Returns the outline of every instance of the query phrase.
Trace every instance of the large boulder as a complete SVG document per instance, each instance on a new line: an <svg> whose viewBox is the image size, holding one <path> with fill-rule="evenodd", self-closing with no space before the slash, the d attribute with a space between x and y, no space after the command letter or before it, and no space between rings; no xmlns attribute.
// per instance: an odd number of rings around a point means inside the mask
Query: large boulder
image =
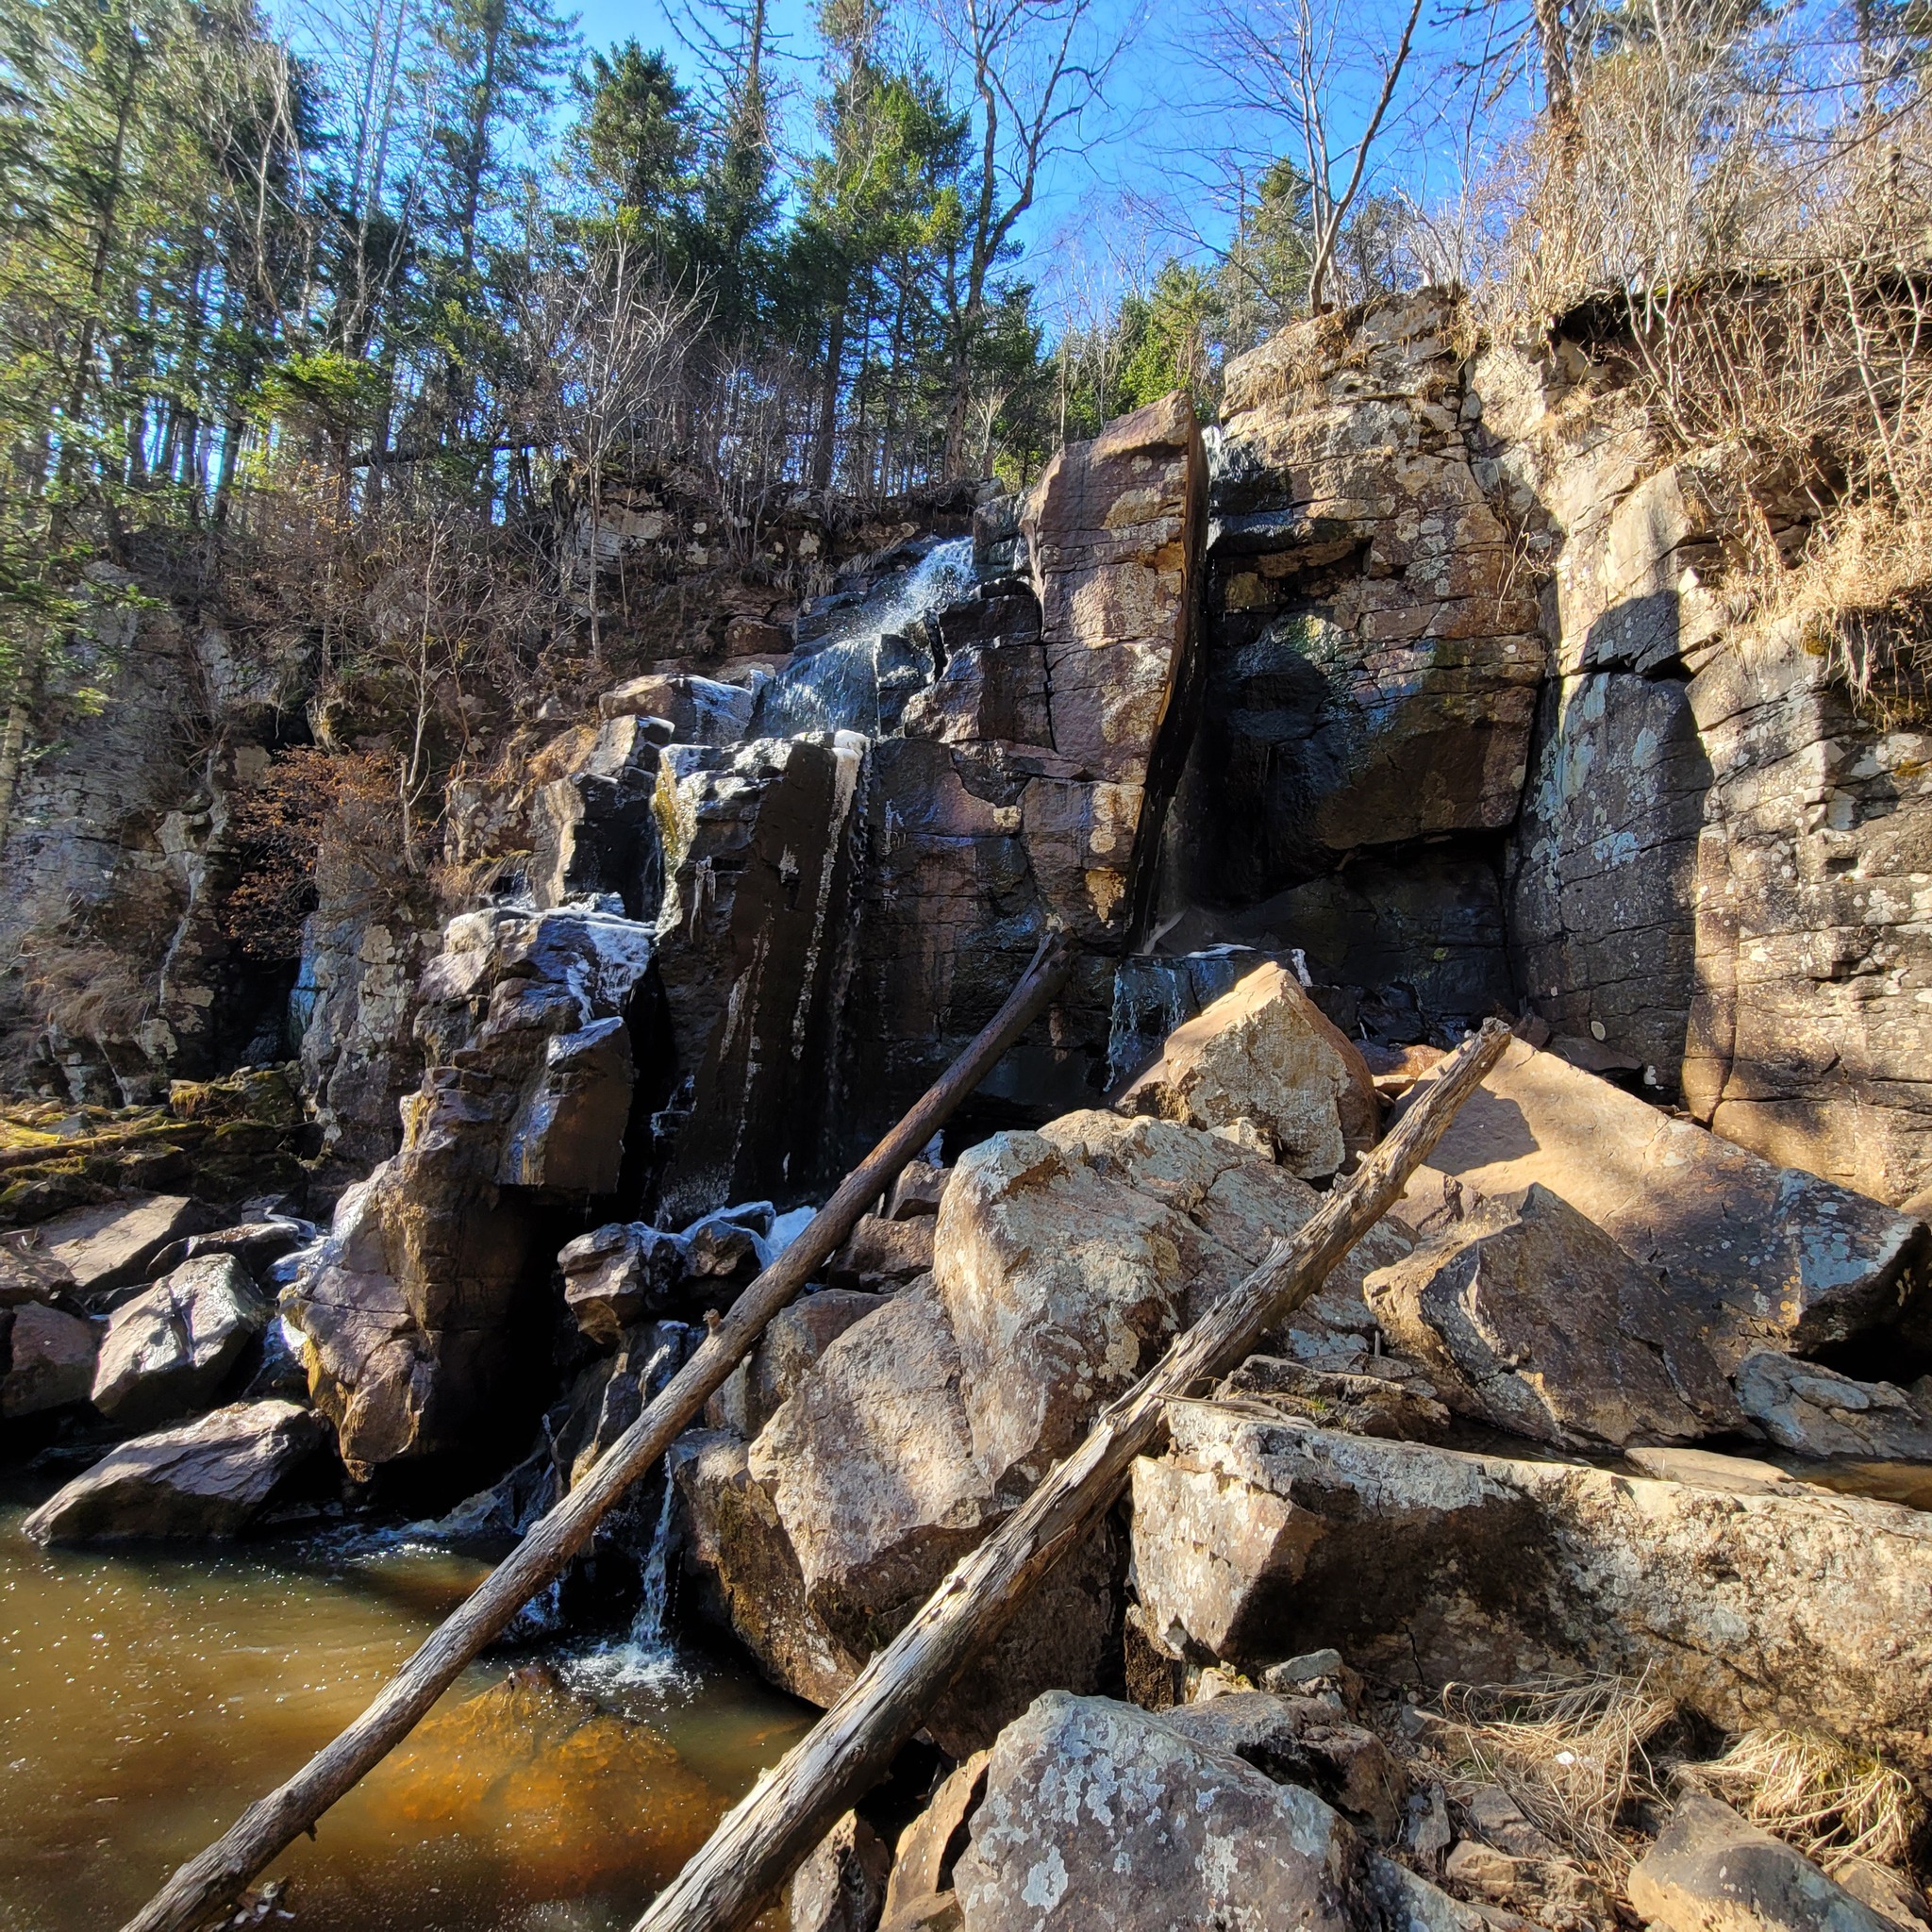
<svg viewBox="0 0 1932 1932"><path fill-rule="evenodd" d="M29 1301L13 1307L0 1307L0 1421L85 1403L92 1391L97 1347L97 1331L91 1322L40 1302Z"/></svg>
<svg viewBox="0 0 1932 1932"><path fill-rule="evenodd" d="M1422 1362L1451 1407L1517 1434L1569 1446L1690 1440L1743 1427L1737 1402L1691 1321L1673 1307L1665 1288L1591 1221L1539 1183L1516 1196L1493 1197L1365 1282L1366 1297L1393 1346Z"/></svg>
<svg viewBox="0 0 1932 1932"><path fill-rule="evenodd" d="M1629 1875L1629 1902L1647 1923L1669 1932L1896 1932L1895 1924L1832 1879L1794 1847L1747 1821L1717 1798L1692 1788L1680 1794L1664 1831Z"/></svg>
<svg viewBox="0 0 1932 1932"><path fill-rule="evenodd" d="M727 1621L776 1682L822 1705L836 1698L870 1654L891 1639L948 1572L1011 1507L976 1465L959 1392L958 1353L938 1299L928 1285L891 1296L826 1345L748 1449L734 1433L690 1440L674 1467L686 1511L688 1557L699 1569L712 1611ZM1104 1531L1057 1569L1001 1638L973 1663L934 1712L927 1727L950 1750L974 1749L1040 1690L1057 1684L1092 1685L1105 1666L1113 1618L1113 1541Z"/></svg>
<svg viewBox="0 0 1932 1932"><path fill-rule="evenodd" d="M189 1260L113 1312L101 1341L91 1394L95 1407L117 1424L144 1428L190 1412L212 1400L251 1342L262 1334L272 1310L239 1263L226 1254Z"/></svg>
<svg viewBox="0 0 1932 1932"><path fill-rule="evenodd" d="M1412 1178L1398 1212L1424 1227L1485 1199L1541 1184L1607 1233L1635 1261L1662 1277L1680 1324L1697 1328L1726 1373L1759 1347L1805 1352L1892 1329L1914 1333L1923 1322L1925 1232L1920 1223L1810 1173L1779 1168L1550 1054L1513 1041Z"/></svg>
<svg viewBox="0 0 1932 1932"><path fill-rule="evenodd" d="M1135 1464L1133 1541L1141 1628L1169 1652L1257 1672L1277 1657L1331 1644L1368 1670L1436 1688L1448 1681L1519 1682L1548 1671L1629 1674L1731 1732L1775 1721L1827 1732L1889 1757L1927 1786L1932 1775L1932 1521L1913 1509L1777 1483L1723 1488L1629 1476L1588 1465L1514 1459L1345 1434L1191 1403L1170 1411L1171 1451Z"/></svg>
<svg viewBox="0 0 1932 1932"><path fill-rule="evenodd" d="M424 973L417 1029L431 1064L405 1108L402 1150L340 1198L329 1236L285 1302L303 1336L311 1389L354 1471L458 1446L493 1428L520 1427L532 1358L541 1360L549 1203L608 1193L619 1177L634 1075L629 1024L653 957L652 928L609 913L572 908L533 914L496 908L452 920L441 953Z"/></svg>
<svg viewBox="0 0 1932 1932"><path fill-rule="evenodd" d="M975 1457L990 1481L1032 1481L1080 1441L1097 1408L1148 1369L1178 1330L1191 1325L1262 1259L1274 1238L1292 1232L1317 1209L1320 1196L1278 1166L1224 1138L1162 1121L1090 1110L1062 1117L1036 1134L1002 1133L967 1153L957 1165L939 1215L933 1276L958 1342L962 1391ZM1400 1234L1382 1228L1366 1239L1331 1278L1326 1293L1298 1311L1288 1345L1300 1355L1333 1351L1351 1360L1375 1326L1359 1292L1363 1271L1407 1251Z"/></svg>
<svg viewBox="0 0 1932 1932"><path fill-rule="evenodd" d="M104 1307L116 1291L142 1282L153 1258L172 1242L215 1224L214 1211L185 1196L142 1193L107 1203L75 1208L8 1236L0 1244L0 1274L23 1273L34 1279L62 1282L91 1307Z"/></svg>
<svg viewBox="0 0 1932 1932"><path fill-rule="evenodd" d="M1343 1932L1408 1932L1414 1927L1463 1928L1481 1925L1478 1916L1377 1854L1320 1796L1293 1782L1278 1783L1210 1731L1191 1736L1188 1713L1152 1714L1126 1704L1053 1691L1002 1733L984 1768L985 1791L970 1817L971 1840L951 1873L964 1932L1034 1932L1045 1924L1096 1932L1214 1925L1231 1932L1273 1932L1284 1926Z"/></svg>
<svg viewBox="0 0 1932 1932"><path fill-rule="evenodd" d="M1327 1179L1369 1149L1378 1134L1380 1108L1372 1075L1361 1055L1280 965L1272 963L1257 967L1232 990L1170 1034L1158 1061L1140 1075L1121 1098L1121 1108L1237 1137L1267 1153L1301 1179Z"/></svg>
<svg viewBox="0 0 1932 1932"><path fill-rule="evenodd" d="M309 1410L286 1401L237 1404L205 1414L192 1423L124 1442L34 1511L22 1525L26 1534L41 1543L175 1537L226 1538L239 1534L258 1513L279 1482L296 1469L324 1440L322 1424Z"/></svg>

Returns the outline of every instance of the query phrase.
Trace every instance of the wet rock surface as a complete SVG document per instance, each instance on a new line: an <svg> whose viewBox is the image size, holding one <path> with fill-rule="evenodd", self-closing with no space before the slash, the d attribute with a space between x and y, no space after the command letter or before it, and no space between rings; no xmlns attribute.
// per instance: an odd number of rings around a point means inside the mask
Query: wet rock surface
<svg viewBox="0 0 1932 1932"><path fill-rule="evenodd" d="M271 1320L271 1308L239 1263L228 1254L191 1259L115 1310L102 1338L91 1393L94 1407L112 1421L133 1427L148 1427L207 1406Z"/></svg>
<svg viewBox="0 0 1932 1932"><path fill-rule="evenodd" d="M12 1419L79 1405L91 1399L99 1340L92 1323L41 1302L28 1301L12 1307L0 1307L0 1420Z"/></svg>
<svg viewBox="0 0 1932 1932"><path fill-rule="evenodd" d="M498 1404L516 1402L541 1303L536 1299L555 1248L542 1246L543 1193L589 1196L616 1185L634 1075L625 1022L652 958L651 929L608 913L565 909L534 915L497 910L456 919L425 977L419 1026L433 1063L406 1108L402 1151L341 1198L327 1240L285 1306L305 1338L312 1391L352 1469L460 1445L488 1425Z"/></svg>

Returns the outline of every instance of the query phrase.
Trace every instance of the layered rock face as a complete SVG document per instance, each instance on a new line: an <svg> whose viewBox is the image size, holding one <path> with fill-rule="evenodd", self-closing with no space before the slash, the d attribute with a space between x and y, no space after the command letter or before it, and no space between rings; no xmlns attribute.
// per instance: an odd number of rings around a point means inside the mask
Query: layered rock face
<svg viewBox="0 0 1932 1932"><path fill-rule="evenodd" d="M1184 797L1182 837L1170 857L1170 891L1224 905L1255 902L1333 869L1343 857L1439 835L1500 832L1514 820L1544 658L1533 585L1517 566L1512 537L1477 483L1466 438L1467 392L1450 311L1434 296L1397 299L1364 315L1295 324L1230 366L1213 478L1207 706Z"/></svg>
<svg viewBox="0 0 1932 1932"><path fill-rule="evenodd" d="M535 1294L548 1272L556 1242L543 1241L553 1207L616 1192L636 1076L628 1024L653 955L651 929L612 915L582 911L471 913L454 921L424 978L418 1028L432 1064L405 1108L402 1150L341 1198L327 1244L287 1305L304 1334L312 1390L352 1470L460 1444L489 1424L499 1404L517 1413L530 1339L546 1325Z"/></svg>
<svg viewBox="0 0 1932 1932"><path fill-rule="evenodd" d="M1487 352L1470 378L1498 442L1490 473L1549 550L1554 576L1555 672L1543 702L1524 818L1510 858L1509 918L1524 995L1561 1032L1595 1037L1722 1133L1775 1161L1805 1168L1902 1205L1932 1182L1923 1092L1899 1071L1924 1051L1926 962L1921 905L1927 808L1924 729L1858 714L1824 658L1797 630L1777 626L1739 642L1721 590L1725 549L1766 520L1782 543L1801 539L1811 505L1741 502L1713 463L1662 456L1655 429L1574 350L1534 367L1511 350Z"/></svg>
<svg viewBox="0 0 1932 1932"><path fill-rule="evenodd" d="M882 741L872 753L860 906L860 966L853 987L873 1023L852 1032L841 1066L846 1104L883 1125L882 1098L906 1106L997 1008L1049 921L1063 925L1091 947L1048 1024L1016 1046L984 1088L982 1105L1018 1104L1036 1115L1091 1103L1105 1081L1112 964L1152 888L1152 857L1189 729L1207 485L1200 434L1187 401L1177 394L1112 424L1099 439L1061 450L1008 524L993 517L979 531L979 592L937 617L941 676L906 708L902 740ZM998 575L1024 554L1029 576Z"/></svg>

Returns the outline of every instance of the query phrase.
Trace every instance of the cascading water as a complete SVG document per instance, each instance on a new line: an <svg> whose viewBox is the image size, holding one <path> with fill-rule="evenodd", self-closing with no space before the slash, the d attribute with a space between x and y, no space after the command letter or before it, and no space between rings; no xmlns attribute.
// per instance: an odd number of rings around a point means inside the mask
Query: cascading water
<svg viewBox="0 0 1932 1932"><path fill-rule="evenodd" d="M874 739L894 734L906 696L938 674L932 652L915 637L921 623L967 594L975 580L972 539L960 538L938 542L906 572L882 579L863 600L845 613L825 641L802 649L796 660L761 691L752 736L793 738L806 732L849 729Z"/></svg>
<svg viewBox="0 0 1932 1932"><path fill-rule="evenodd" d="M668 1454L662 1471L664 1490L651 1543L641 1574L641 1596L625 1637L575 1657L564 1667L565 1679L589 1692L639 1688L661 1694L686 1688L695 1677L669 1631L669 1572L675 1492Z"/></svg>

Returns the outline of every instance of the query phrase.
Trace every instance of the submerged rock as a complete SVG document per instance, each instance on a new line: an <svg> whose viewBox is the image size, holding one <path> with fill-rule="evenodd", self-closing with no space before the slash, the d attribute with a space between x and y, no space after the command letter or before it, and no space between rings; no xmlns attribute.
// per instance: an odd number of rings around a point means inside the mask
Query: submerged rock
<svg viewBox="0 0 1932 1932"><path fill-rule="evenodd" d="M1367 1151L1378 1134L1380 1108L1372 1075L1359 1051L1334 1026L1281 966L1263 965L1170 1035L1158 1062L1139 1076L1121 1098L1121 1108L1218 1132L1265 1153L1303 1179L1326 1179Z"/></svg>
<svg viewBox="0 0 1932 1932"><path fill-rule="evenodd" d="M1451 1407L1517 1434L1560 1445L1681 1441L1740 1429L1744 1422L1728 1387L1688 1314L1673 1307L1663 1286L1591 1221L1540 1183L1516 1195L1493 1196L1395 1263L1367 1277L1363 1291L1393 1346L1420 1359Z"/></svg>
<svg viewBox="0 0 1932 1932"><path fill-rule="evenodd" d="M102 1340L92 1391L93 1405L113 1422L143 1428L192 1411L213 1398L248 1346L267 1328L272 1309L230 1254L217 1254L188 1261L114 1311Z"/></svg>
<svg viewBox="0 0 1932 1932"><path fill-rule="evenodd" d="M190 1424L124 1442L28 1516L22 1528L40 1543L175 1537L225 1538L236 1535L257 1516L277 1485L320 1445L325 1431L313 1413L291 1403L270 1401L238 1404L209 1412Z"/></svg>
<svg viewBox="0 0 1932 1932"><path fill-rule="evenodd" d="M1932 1519L1908 1508L1775 1484L1749 1492L1626 1476L1591 1466L1484 1456L1327 1431L1190 1403L1171 1409L1172 1450L1135 1464L1133 1541L1142 1627L1171 1654L1257 1670L1284 1653L1332 1644L1371 1671L1414 1681L1520 1682L1549 1670L1648 1674L1648 1686L1732 1731L1776 1720L1828 1731L1863 1749L1880 1750L1917 1777L1932 1778Z"/></svg>
<svg viewBox="0 0 1932 1932"><path fill-rule="evenodd" d="M1668 1932L1895 1932L1894 1924L1834 1881L1795 1848L1745 1820L1724 1803L1700 1790L1688 1790L1678 1799L1665 1831L1629 1876L1630 1904L1648 1923Z"/></svg>
<svg viewBox="0 0 1932 1932"><path fill-rule="evenodd" d="M1483 1199L1541 1184L1607 1233L1631 1257L1665 1281L1679 1332L1698 1332L1726 1374L1757 1349L1807 1351L1893 1329L1914 1336L1931 1317L1924 1294L1926 1235L1919 1222L1809 1173L1779 1168L1548 1054L1513 1041L1412 1179L1398 1212L1427 1229Z"/></svg>

